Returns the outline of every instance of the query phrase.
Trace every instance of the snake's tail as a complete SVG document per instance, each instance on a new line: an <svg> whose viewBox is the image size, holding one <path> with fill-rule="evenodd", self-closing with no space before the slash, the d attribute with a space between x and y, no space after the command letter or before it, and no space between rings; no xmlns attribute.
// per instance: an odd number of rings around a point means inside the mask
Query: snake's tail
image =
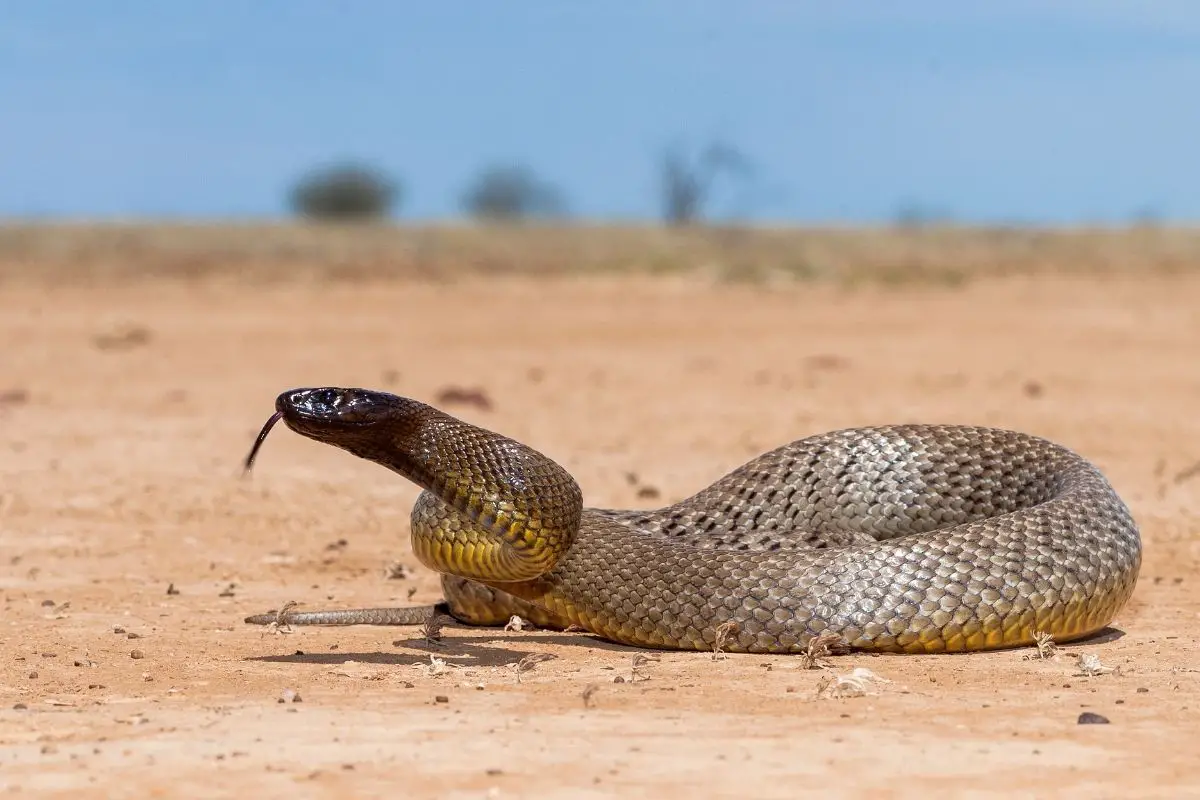
<svg viewBox="0 0 1200 800"><path fill-rule="evenodd" d="M424 625L435 617L442 617L445 624L460 624L451 614L446 603L439 603L426 606L329 610L273 612L249 616L244 619L244 623L256 625L325 625L329 626L370 625L413 626Z"/></svg>

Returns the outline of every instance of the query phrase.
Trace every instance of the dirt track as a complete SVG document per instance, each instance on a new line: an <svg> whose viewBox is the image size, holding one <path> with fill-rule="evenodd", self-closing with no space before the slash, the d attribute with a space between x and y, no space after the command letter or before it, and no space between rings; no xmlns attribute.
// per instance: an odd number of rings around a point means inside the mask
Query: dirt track
<svg viewBox="0 0 1200 800"><path fill-rule="evenodd" d="M3 609L0 685L0 788L45 796L660 797L677 790L704 797L917 796L943 791L974 796L1198 797L1200 789L1200 415L1200 279L1015 279L959 287L872 289L716 287L674 279L270 287L169 282L86 290L11 284L0 288L0 595ZM1147 546L1140 584L1108 640L1067 647L1058 659L1030 660L1027 650L965 656L837 658L828 670L802 670L799 658L670 653L633 669L634 651L575 634L450 630L439 648L407 628L296 628L289 636L241 624L241 618L295 600L314 608L434 601L437 579L413 561L407 543L408 512L418 491L386 471L282 430L267 442L252 480L240 479L240 462L280 390L311 384L373 385L433 402L445 387L482 388L494 408L442 404L450 411L523 440L563 462L581 482L589 505L644 507L682 498L752 455L789 439L843 426L905 421L981 422L1053 437L1098 462L1134 510ZM887 679L862 697L818 697L823 681L863 666ZM1081 677L1075 654L1092 653L1119 672ZM519 674L513 664L533 652L558 656ZM1077 725L1081 711L1103 714L1111 725ZM384 575L395 560L408 566L408 578ZM291 689L303 702L278 702Z"/></svg>

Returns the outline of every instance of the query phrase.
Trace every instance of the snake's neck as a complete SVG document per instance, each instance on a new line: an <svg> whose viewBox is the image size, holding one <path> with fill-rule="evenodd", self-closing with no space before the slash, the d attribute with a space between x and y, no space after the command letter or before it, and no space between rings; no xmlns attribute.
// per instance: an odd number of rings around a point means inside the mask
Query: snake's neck
<svg viewBox="0 0 1200 800"><path fill-rule="evenodd" d="M476 426L419 403L403 404L392 402L384 416L366 425L319 432L325 441L391 470L424 489L411 516L414 553L431 569L472 577L494 577L506 580L526 580L548 571L569 549L579 528L582 509L582 491L572 476L552 459L520 442Z"/></svg>

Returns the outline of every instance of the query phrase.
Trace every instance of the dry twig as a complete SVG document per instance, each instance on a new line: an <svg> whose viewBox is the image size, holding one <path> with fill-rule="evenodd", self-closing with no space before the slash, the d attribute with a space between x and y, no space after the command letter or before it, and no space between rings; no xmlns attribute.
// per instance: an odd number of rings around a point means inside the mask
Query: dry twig
<svg viewBox="0 0 1200 800"><path fill-rule="evenodd" d="M439 677L447 673L450 667L461 667L459 665L446 662L444 659L436 657L431 654L429 656L429 664L415 663L412 666L416 668L424 669L430 677Z"/></svg>
<svg viewBox="0 0 1200 800"><path fill-rule="evenodd" d="M532 670L538 663L557 658L554 654L543 652L538 653L532 653L524 657L514 665L518 683L522 683L522 675L526 672Z"/></svg>
<svg viewBox="0 0 1200 800"><path fill-rule="evenodd" d="M654 654L635 653L631 659L631 664L630 683L640 680L649 680L648 676L641 671L648 663L661 661L661 656Z"/></svg>
<svg viewBox="0 0 1200 800"><path fill-rule="evenodd" d="M1085 677L1092 677L1107 673L1119 674L1120 667L1112 667L1102 664L1098 657L1094 654L1090 653L1082 653L1077 655L1077 667L1079 671L1077 675Z"/></svg>

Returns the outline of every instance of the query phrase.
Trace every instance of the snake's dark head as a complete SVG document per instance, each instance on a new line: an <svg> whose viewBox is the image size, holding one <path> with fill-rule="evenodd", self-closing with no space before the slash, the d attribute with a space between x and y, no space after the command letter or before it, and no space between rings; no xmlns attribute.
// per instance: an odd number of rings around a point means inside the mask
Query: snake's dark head
<svg viewBox="0 0 1200 800"><path fill-rule="evenodd" d="M387 393L357 388L322 387L295 389L282 393L277 397L275 406L287 426L298 433L322 440L322 432L350 428L358 428L380 423L392 418L405 404L404 399Z"/></svg>
<svg viewBox="0 0 1200 800"><path fill-rule="evenodd" d="M293 431L313 440L339 447L361 456L377 460L389 450L398 435L402 436L412 427L417 410L427 408L413 400L382 392L358 388L321 387L295 389L284 392L278 396L275 403L276 411L263 427L245 463L246 471L251 468L259 448L274 425L281 420Z"/></svg>

